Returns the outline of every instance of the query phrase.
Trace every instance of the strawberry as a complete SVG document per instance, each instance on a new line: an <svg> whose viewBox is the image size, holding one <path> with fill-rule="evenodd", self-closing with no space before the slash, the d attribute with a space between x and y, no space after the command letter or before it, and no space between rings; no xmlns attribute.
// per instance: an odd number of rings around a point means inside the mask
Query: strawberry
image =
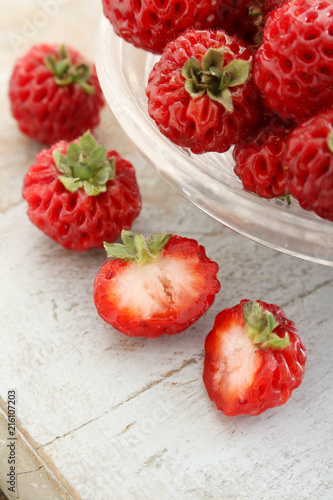
<svg viewBox="0 0 333 500"><path fill-rule="evenodd" d="M105 17L111 22L117 35L138 47L154 53L160 54L168 42L178 37L181 33L190 28L197 29L208 29L217 27L219 23L219 13L217 8L218 0L201 0L197 1L191 0L165 0L158 2L151 0L122 0L121 2L114 0L103 0L103 9Z"/></svg>
<svg viewBox="0 0 333 500"><path fill-rule="evenodd" d="M253 192L262 197L267 198L280 197L287 194L287 187L284 166L284 158L287 145L287 139L291 129L281 120L275 115L269 114L265 114L259 125L251 132L247 138L237 144L233 151L233 156L236 163L234 170L236 174L242 181L244 189Z"/></svg>
<svg viewBox="0 0 333 500"><path fill-rule="evenodd" d="M203 246L193 239L162 233L155 234L146 240L141 234L135 234L128 231L122 231L123 244L105 244L107 254L114 259L106 261L97 274L94 286L94 300L97 311L104 321L128 336L141 336L149 338L156 338L164 334L175 335L185 330L201 317L213 303L215 295L220 290L220 284L216 277L218 265L207 257Z"/></svg>
<svg viewBox="0 0 333 500"><path fill-rule="evenodd" d="M253 11L253 6L257 7L256 14L258 10L258 5L255 0L220 0L218 3L218 9L220 21L218 27L219 29L223 29L229 35L235 36L242 39L250 46L256 44L256 39L259 32L256 22L256 15ZM260 5L260 13L262 9Z"/></svg>
<svg viewBox="0 0 333 500"><path fill-rule="evenodd" d="M88 129L93 129L99 122L99 112L104 104L103 97L94 67L72 48L56 45L41 44L34 46L22 57L17 60L10 79L9 88L9 95L12 113L21 131L30 137L46 145L51 145L60 140L74 140Z"/></svg>
<svg viewBox="0 0 333 500"><path fill-rule="evenodd" d="M262 0L262 5L264 17L266 19L269 14L273 11L285 4L288 0Z"/></svg>
<svg viewBox="0 0 333 500"><path fill-rule="evenodd" d="M251 80L252 54L242 43L221 31L189 31L168 44L159 60L153 68L150 74L146 91L148 98L148 112L155 121L161 132L177 145L190 148L193 153L202 153L210 151L225 152L234 144L243 139L256 124L259 118L261 111L259 98Z"/></svg>
<svg viewBox="0 0 333 500"><path fill-rule="evenodd" d="M333 30L332 26L333 4L331 0L292 0L271 13L266 22L263 32L263 42L256 52L255 57L253 77L255 83L263 95L265 105L285 119L291 119L298 124L323 109L333 106L333 87L332 83L333 67Z"/></svg>
<svg viewBox="0 0 333 500"><path fill-rule="evenodd" d="M107 152L102 146L98 146L88 131L78 140L71 143L60 141L48 149L43 150L37 155L35 163L30 167L24 179L23 196L28 203L28 215L31 221L48 236L68 250L84 251L94 247L103 247L103 240L113 241L118 238L123 228L130 229L133 221L139 214L141 207L141 199L133 166L114 151Z"/></svg>
<svg viewBox="0 0 333 500"><path fill-rule="evenodd" d="M313 211L320 217L333 221L333 110L326 112L322 112L299 125L291 134L288 140L285 162L285 168L288 187L289 191L299 202L302 208Z"/></svg>
<svg viewBox="0 0 333 500"><path fill-rule="evenodd" d="M288 0L250 0L247 5L250 19L252 19L252 24L256 27L256 31L252 37L252 47L255 52L262 42L262 35L265 24L268 16L270 12L282 6ZM248 44L251 45L251 37Z"/></svg>
<svg viewBox="0 0 333 500"><path fill-rule="evenodd" d="M203 378L210 399L215 402L217 409L222 410L227 416L232 416L244 414L257 415L272 407L283 405L290 398L292 391L300 385L303 379L306 359L306 352L304 343L299 334L295 324L287 318L281 308L273 304L268 304L260 300L256 301L243 300L232 308L221 311L216 317L212 331L208 335L205 342L205 356Z"/></svg>

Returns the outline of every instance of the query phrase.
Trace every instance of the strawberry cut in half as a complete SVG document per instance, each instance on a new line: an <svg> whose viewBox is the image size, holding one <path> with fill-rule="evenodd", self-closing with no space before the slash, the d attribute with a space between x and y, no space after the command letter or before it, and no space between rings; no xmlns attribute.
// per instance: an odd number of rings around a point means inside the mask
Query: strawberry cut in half
<svg viewBox="0 0 333 500"><path fill-rule="evenodd" d="M298 387L303 380L306 357L305 346L294 322L286 318L285 313L278 306L260 301L243 300L233 308L222 310L216 317L212 331L208 335L205 342L205 356L203 378L210 399L215 402L217 409L223 411L226 416L234 416L243 414L258 415L269 408L283 405L290 398L292 391Z"/></svg>
<svg viewBox="0 0 333 500"><path fill-rule="evenodd" d="M97 311L104 321L128 336L141 336L149 338L157 338L164 334L175 335L185 330L201 317L213 303L216 294L221 287L217 277L218 265L207 257L203 246L193 239L162 233L155 234L146 239L141 235L126 231L122 231L123 244L104 244L109 257L114 259L106 261L97 274L94 286L94 300Z"/></svg>

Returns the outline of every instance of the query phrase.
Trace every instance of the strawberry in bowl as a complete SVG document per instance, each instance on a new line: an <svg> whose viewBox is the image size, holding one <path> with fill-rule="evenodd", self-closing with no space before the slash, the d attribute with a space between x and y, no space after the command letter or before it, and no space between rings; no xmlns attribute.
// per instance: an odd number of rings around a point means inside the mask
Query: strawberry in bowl
<svg viewBox="0 0 333 500"><path fill-rule="evenodd" d="M264 198L285 197L288 193L284 164L288 137L293 127L291 124L288 125L277 116L272 113L265 112L259 123L245 139L236 144L232 154L235 161L234 173L241 179L244 189Z"/></svg>
<svg viewBox="0 0 333 500"><path fill-rule="evenodd" d="M104 321L126 335L156 338L164 334L175 335L187 329L204 314L213 303L216 294L221 287L217 277L218 265L207 257L204 247L195 240L179 236L162 233L155 234L146 239L142 235L122 230L123 244L105 244L106 251L111 260L106 261L96 275L94 286L94 300L97 311Z"/></svg>
<svg viewBox="0 0 333 500"><path fill-rule="evenodd" d="M319 113L296 127L289 137L287 144L285 163L285 170L289 192L297 199L301 207L306 210L312 210L321 218L333 221L333 109Z"/></svg>
<svg viewBox="0 0 333 500"><path fill-rule="evenodd" d="M209 397L215 403L218 410L222 410L226 416L234 416L243 414L258 415L269 408L279 406L287 402L293 392L303 381L306 356L305 346L294 322L286 318L285 313L278 306L259 301L242 300L238 305L221 311L216 317L214 325L205 342L205 356L203 378Z"/></svg>
<svg viewBox="0 0 333 500"><path fill-rule="evenodd" d="M103 146L98 145L88 131L79 139L71 143L60 141L48 149L44 149L37 155L35 163L31 165L24 179L23 188L23 196L28 203L28 215L31 221L48 236L68 250L84 251L95 247L102 248L104 240L115 241L120 235L122 229L130 229L135 218L139 215L141 208L141 197L133 166L115 151L107 152Z"/></svg>
<svg viewBox="0 0 333 500"><path fill-rule="evenodd" d="M333 64L332 20L333 12L333 5L331 0L291 0L273 11L268 17L263 30L263 42L258 49L255 55L253 75L254 82L262 94L264 104L273 111L279 114L281 118L293 120L297 125L322 110L333 106L333 88L332 84Z"/></svg>
<svg viewBox="0 0 333 500"><path fill-rule="evenodd" d="M243 42L229 36L224 31L190 30L166 46L160 59L154 66L149 76L146 92L148 99L148 112L162 133L178 146L189 148L194 153L217 152L222 153L247 136L259 120L262 110L259 94L252 82L252 67L253 55Z"/></svg>
<svg viewBox="0 0 333 500"><path fill-rule="evenodd" d="M142 0L138 1L126 0L119 1L115 0L102 0L104 15L111 23L117 35L135 46L154 53L161 53L168 42L174 39L189 28L202 29L215 29L219 24L221 15L216 1L206 0L194 1L196 0L167 0L156 2L153 0Z"/></svg>

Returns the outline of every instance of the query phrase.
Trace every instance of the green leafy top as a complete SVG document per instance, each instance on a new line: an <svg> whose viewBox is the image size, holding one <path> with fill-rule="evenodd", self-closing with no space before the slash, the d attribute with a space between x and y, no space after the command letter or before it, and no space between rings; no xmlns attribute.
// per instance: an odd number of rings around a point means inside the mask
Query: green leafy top
<svg viewBox="0 0 333 500"><path fill-rule="evenodd" d="M205 93L212 99L223 105L228 112L233 112L232 96L228 87L234 87L243 84L248 79L250 71L250 62L236 59L224 66L224 53L229 50L225 48L216 49L210 48L206 53L201 63L194 57L190 58L184 65L182 69L182 75L185 79L185 88L192 98L197 98L201 96Z"/></svg>
<svg viewBox="0 0 333 500"><path fill-rule="evenodd" d="M147 239L141 234L136 234L130 231L122 230L121 236L123 244L114 243L110 244L105 242L104 246L108 256L126 261L134 260L138 264L143 265L158 259L161 252L171 238L171 234L163 233L158 233L154 234Z"/></svg>
<svg viewBox="0 0 333 500"><path fill-rule="evenodd" d="M94 93L95 87L87 83L91 75L91 68L88 64L81 62L74 64L73 65L65 45L60 45L58 57L56 57L52 54L47 56L44 60L44 63L54 76L55 83L60 86L64 86L76 83L88 94Z"/></svg>
<svg viewBox="0 0 333 500"><path fill-rule="evenodd" d="M255 302L247 302L243 304L243 310L245 329L247 334L255 345L261 349L269 348L272 349L283 349L290 344L289 336L287 332L286 332L284 337L280 337L272 331L280 324L275 319L272 313L266 310L262 309L258 302L254 301Z"/></svg>
<svg viewBox="0 0 333 500"><path fill-rule="evenodd" d="M72 192L76 191L82 187L88 196L94 196L106 191L106 186L107 182L115 177L115 162L114 158L107 159L107 152L103 146L97 144L91 135L89 130L79 139L78 143L73 142L69 144L66 155L61 154L61 149L56 149L53 153L54 160L59 171L65 175L59 175L59 179L65 187L67 189Z"/></svg>

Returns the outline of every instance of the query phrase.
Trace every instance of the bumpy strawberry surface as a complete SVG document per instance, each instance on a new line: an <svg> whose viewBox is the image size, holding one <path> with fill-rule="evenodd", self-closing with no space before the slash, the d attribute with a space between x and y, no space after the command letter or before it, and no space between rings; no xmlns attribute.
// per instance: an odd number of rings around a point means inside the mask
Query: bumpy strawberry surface
<svg viewBox="0 0 333 500"><path fill-rule="evenodd" d="M270 13L283 5L288 1L286 0L262 0L262 6L263 10L264 18L268 18L267 17Z"/></svg>
<svg viewBox="0 0 333 500"><path fill-rule="evenodd" d="M105 190L98 193L93 191L92 195L88 195L83 187L77 188L77 177L74 181L74 192L66 188L61 179L66 183L73 184L73 179L65 177L56 164L55 158L56 150L64 156L68 153L69 144L65 141L61 141L50 148L43 150L38 154L35 162L29 169L24 179L23 196L29 204L27 213L31 221L48 236L68 250L84 251L95 247L102 248L104 240L113 241L119 237L122 229L130 229L133 222L140 212L141 206L141 198L133 166L127 161L119 156L116 151L109 151L106 156L106 161L112 163L115 170L115 175L105 182ZM76 177L80 174L76 171Z"/></svg>
<svg viewBox="0 0 333 500"><path fill-rule="evenodd" d="M122 236L125 245L105 245L109 256L120 256L106 262L96 276L94 288L94 298L96 309L103 320L121 332L129 336L141 336L149 338L156 338L164 334L175 335L185 330L201 317L213 303L215 295L220 290L220 284L217 279L218 265L207 257L203 246L198 244L195 240L175 235L157 234L146 240L140 235L123 232Z"/></svg>
<svg viewBox="0 0 333 500"><path fill-rule="evenodd" d="M284 124L276 115L267 114L260 123L248 137L236 145L233 152L233 156L236 163L234 170L236 174L241 180L245 189L265 198L270 198L287 195L287 187L284 166L284 160L287 144L287 139L291 129Z"/></svg>
<svg viewBox="0 0 333 500"><path fill-rule="evenodd" d="M229 416L245 414L257 415L272 407L283 405L290 398L292 391L300 385L303 379L306 359L306 352L304 343L299 334L295 323L287 319L282 309L275 305L259 301L242 300L239 304L232 308L221 311L216 317L212 331L208 335L205 342L205 355L203 379L209 396L219 409Z"/></svg>
<svg viewBox="0 0 333 500"><path fill-rule="evenodd" d="M224 31L196 31L190 30L167 45L160 60L156 63L150 74L146 91L148 98L148 112L155 121L161 132L177 145L189 148L195 153L202 153L210 151L225 152L234 144L243 139L256 124L261 112L260 101L251 79L252 53L235 38L229 37Z"/></svg>
<svg viewBox="0 0 333 500"><path fill-rule="evenodd" d="M89 62L74 49L57 45L42 44L34 46L22 57L17 60L9 83L9 95L12 113L21 131L30 137L46 145L51 145L60 140L74 140L88 129L93 129L99 122L99 112L104 103L103 97L93 65Z"/></svg>
<svg viewBox="0 0 333 500"><path fill-rule="evenodd" d="M103 0L103 8L105 16L110 20L116 33L127 41L140 48L156 53L161 53L168 42L178 37L181 33L190 28L199 29L206 29L218 27L219 19L216 0L166 0L157 2L153 0L122 0L121 2L114 0Z"/></svg>
<svg viewBox="0 0 333 500"><path fill-rule="evenodd" d="M282 118L293 119L297 124L323 109L333 105L333 27L332 23L333 13L333 4L331 0L292 0L281 7L273 11L268 18L263 33L263 43L256 52L253 78L255 83L262 93L265 105L279 114Z"/></svg>
<svg viewBox="0 0 333 500"><path fill-rule="evenodd" d="M253 45L256 41L256 37L259 32L259 30L255 22L256 21L255 16L251 15L250 12L255 0L218 0L219 23L218 28L226 31L229 35L236 36L248 43L246 44Z"/></svg>
<svg viewBox="0 0 333 500"><path fill-rule="evenodd" d="M312 210L318 215L323 218L333 221L333 110L327 112L321 113L299 125L291 134L288 141L285 163L286 174L289 192L296 198L304 209Z"/></svg>

